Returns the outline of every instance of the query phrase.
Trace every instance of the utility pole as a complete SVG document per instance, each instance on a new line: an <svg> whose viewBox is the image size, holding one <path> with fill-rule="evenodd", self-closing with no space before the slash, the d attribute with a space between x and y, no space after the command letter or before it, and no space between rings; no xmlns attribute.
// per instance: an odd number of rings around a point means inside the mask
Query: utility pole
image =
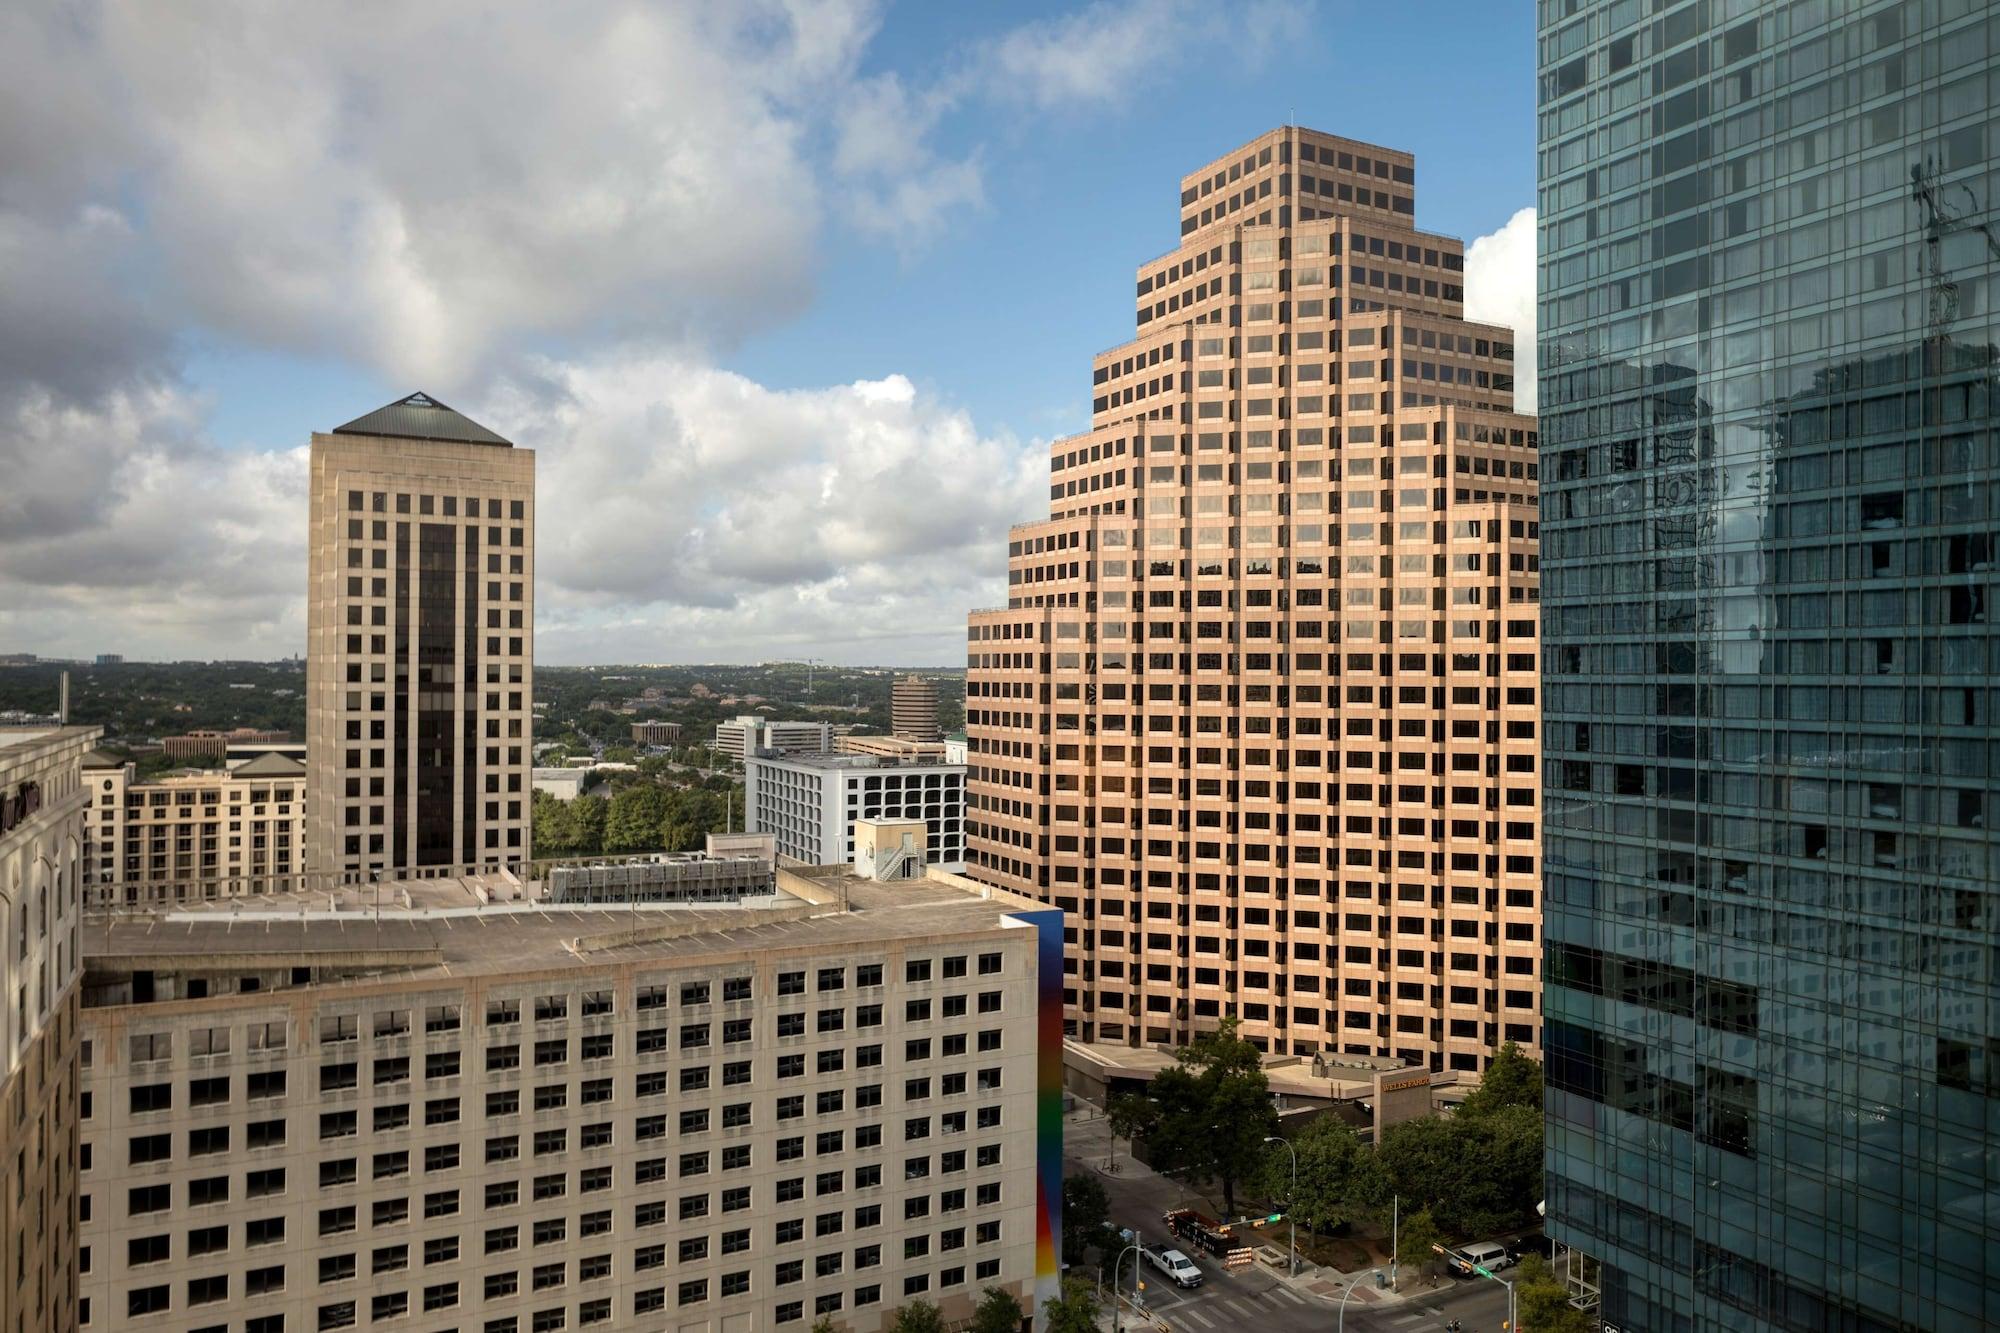
<svg viewBox="0 0 2000 1333"><path fill-rule="evenodd" d="M1392 1196L1392 1249L1390 1269L1390 1279L1391 1289L1394 1290L1398 1275L1397 1267L1398 1261L1399 1231L1399 1196Z"/></svg>
<svg viewBox="0 0 2000 1333"><path fill-rule="evenodd" d="M1113 1296L1114 1316L1113 1333L1119 1333L1121 1316L1119 1278L1125 1254L1139 1250L1141 1245L1141 1234L1136 1230L1132 1232L1133 1242L1121 1250L1114 1264ZM1135 1257L1135 1302L1138 1283L1139 1262Z"/></svg>

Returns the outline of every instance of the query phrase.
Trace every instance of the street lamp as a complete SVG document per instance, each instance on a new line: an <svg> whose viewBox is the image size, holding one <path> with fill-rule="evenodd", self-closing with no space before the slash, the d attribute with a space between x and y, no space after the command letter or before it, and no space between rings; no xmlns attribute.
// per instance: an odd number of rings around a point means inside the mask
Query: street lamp
<svg viewBox="0 0 2000 1333"><path fill-rule="evenodd" d="M1280 1136L1265 1136L1263 1141L1267 1144L1274 1142L1284 1144L1291 1158L1292 1176L1291 1190L1287 1203L1287 1219L1290 1227L1289 1236L1290 1255L1288 1271L1290 1275L1296 1277L1298 1271L1296 1257L1296 1221L1295 1217L1297 1174L1297 1163L1295 1147L1288 1140Z"/></svg>
<svg viewBox="0 0 2000 1333"><path fill-rule="evenodd" d="M1137 1251L1140 1247L1140 1237L1138 1231L1133 1231L1133 1242L1122 1249L1114 1263L1113 1301L1114 1309L1113 1333L1119 1333L1121 1312L1119 1296L1119 1274L1122 1269L1122 1262L1125 1254ZM1135 1289L1139 1267L1135 1258Z"/></svg>
<svg viewBox="0 0 2000 1333"><path fill-rule="evenodd" d="M1337 1312L1337 1333L1344 1331L1344 1314L1346 1303L1361 1279L1361 1275L1357 1273L1349 1282Z"/></svg>

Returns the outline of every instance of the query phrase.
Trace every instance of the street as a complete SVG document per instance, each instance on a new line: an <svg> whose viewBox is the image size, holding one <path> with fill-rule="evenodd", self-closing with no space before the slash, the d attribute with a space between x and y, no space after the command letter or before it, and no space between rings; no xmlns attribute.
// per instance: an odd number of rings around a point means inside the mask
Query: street
<svg viewBox="0 0 2000 1333"><path fill-rule="evenodd" d="M1181 1290L1151 1266L1139 1267L1140 1295L1148 1314L1171 1333L1322 1333L1334 1327L1363 1333L1433 1333L1457 1317L1466 1333L1500 1333L1507 1318L1507 1291L1495 1281L1439 1277L1433 1286L1413 1277L1403 1283L1404 1299L1385 1303L1371 1272L1361 1272L1346 1304L1344 1325L1337 1322L1347 1276L1322 1268L1293 1284L1261 1263L1229 1273L1219 1260L1191 1245L1178 1245L1202 1270L1205 1282L1198 1289ZM1088 1172L1101 1181L1109 1197L1112 1226L1137 1232L1143 1240L1157 1242L1168 1238L1161 1216L1189 1197L1179 1184L1134 1161L1121 1143L1113 1173L1102 1169L1111 1155L1107 1128L1094 1110L1085 1106L1065 1118L1065 1174ZM1288 1232L1282 1222L1263 1230L1245 1230L1246 1244L1284 1249ZM1136 1254L1125 1257L1120 1286L1128 1296L1133 1292ZM1145 1328L1128 1308L1122 1319L1126 1329Z"/></svg>

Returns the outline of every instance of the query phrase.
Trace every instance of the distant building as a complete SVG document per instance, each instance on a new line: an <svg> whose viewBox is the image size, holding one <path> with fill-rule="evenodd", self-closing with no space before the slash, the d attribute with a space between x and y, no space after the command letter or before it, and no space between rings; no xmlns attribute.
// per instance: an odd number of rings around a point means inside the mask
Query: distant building
<svg viewBox="0 0 2000 1333"><path fill-rule="evenodd" d="M303 764L307 762L307 747L303 740L279 739L275 740L231 740L224 749L225 768L234 769L267 755L276 755ZM271 733L281 736L285 733Z"/></svg>
<svg viewBox="0 0 2000 1333"><path fill-rule="evenodd" d="M901 737L864 734L837 735L834 745L835 752L893 758L945 757L945 745L942 741L931 742L906 739Z"/></svg>
<svg viewBox="0 0 2000 1333"><path fill-rule="evenodd" d="M938 741L942 736L937 688L934 681L915 675L907 675L897 679L892 686L892 732L896 737L918 741Z"/></svg>
<svg viewBox="0 0 2000 1333"><path fill-rule="evenodd" d="M132 763L94 750L82 760L90 807L84 831L84 882L92 887L91 899L119 906L167 903L294 891L302 886L306 767L300 761L278 754L263 754L224 771L207 770L136 780Z"/></svg>
<svg viewBox="0 0 2000 1333"><path fill-rule="evenodd" d="M0 1235L6 1236L6 1280L0 1283L0 1328L70 1330L76 1327L80 1207L79 1155L80 917L77 884L87 802L80 763L101 732L97 727L0 728L0 927L8 944L0 952L0 994L6 997L8 1018L0 1033L0 1201Z"/></svg>
<svg viewBox="0 0 2000 1333"><path fill-rule="evenodd" d="M682 732L681 724L668 722L649 721L632 723L631 728L631 737L634 743L646 745L673 746L680 744Z"/></svg>
<svg viewBox="0 0 2000 1333"><path fill-rule="evenodd" d="M40 660L36 654L30 653L9 653L0 655L0 666L12 666L35 665Z"/></svg>
<svg viewBox="0 0 2000 1333"><path fill-rule="evenodd" d="M177 762L220 761L226 759L231 744L257 744L290 743L290 733L282 730L264 730L245 727L227 731L197 729L182 735L163 738L161 744L166 757Z"/></svg>
<svg viewBox="0 0 2000 1333"><path fill-rule="evenodd" d="M745 828L775 835L779 855L814 865L851 863L855 855L854 825L857 820L920 820L926 824L931 862L954 873L965 864L965 768L932 758L891 759L861 755L753 755L745 761Z"/></svg>
<svg viewBox="0 0 2000 1333"><path fill-rule="evenodd" d="M946 736L943 743L946 762L957 764L967 763L968 739L965 732L956 732Z"/></svg>
<svg viewBox="0 0 2000 1333"><path fill-rule="evenodd" d="M821 722L783 721L769 722L761 716L745 715L716 725L714 748L737 759L765 750L786 754L820 755L831 750L832 732L828 724Z"/></svg>
<svg viewBox="0 0 2000 1333"><path fill-rule="evenodd" d="M103 666L122 665L125 660L122 654L108 653L102 653L95 656L95 665Z"/></svg>
<svg viewBox="0 0 2000 1333"><path fill-rule="evenodd" d="M560 801L570 801L582 794L590 770L582 767L537 767L532 770L532 790L543 792Z"/></svg>

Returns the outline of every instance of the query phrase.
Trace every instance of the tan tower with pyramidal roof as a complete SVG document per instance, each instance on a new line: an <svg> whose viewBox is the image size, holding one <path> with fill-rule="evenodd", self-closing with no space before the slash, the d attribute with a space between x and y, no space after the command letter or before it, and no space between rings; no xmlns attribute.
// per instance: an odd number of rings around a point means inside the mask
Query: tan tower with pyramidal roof
<svg viewBox="0 0 2000 1333"><path fill-rule="evenodd" d="M446 876L516 867L530 855L534 556L534 455L420 392L311 439L306 866L309 883L354 883L374 878Z"/></svg>

